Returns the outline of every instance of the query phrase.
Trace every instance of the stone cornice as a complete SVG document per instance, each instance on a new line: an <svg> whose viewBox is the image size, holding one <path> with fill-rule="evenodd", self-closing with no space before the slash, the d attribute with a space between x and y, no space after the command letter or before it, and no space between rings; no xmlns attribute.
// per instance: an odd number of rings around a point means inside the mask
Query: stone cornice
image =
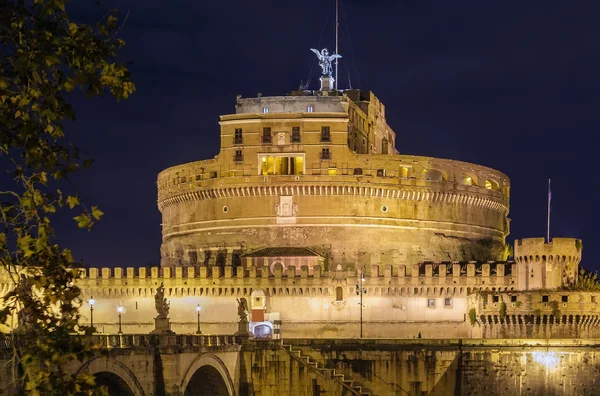
<svg viewBox="0 0 600 396"><path fill-rule="evenodd" d="M422 188L414 186L384 187L376 187L360 185L351 185L347 184L322 184L300 185L288 184L284 185L240 186L235 186L211 188L200 188L195 191L184 192L159 201L159 207L160 211L171 205L195 201L225 198L238 198L260 196L298 195L321 196L335 195L358 196L415 201L441 202L451 204L461 204L475 206L498 211L505 217L508 213L508 207L500 200L474 193L466 192L435 191L426 187Z"/></svg>

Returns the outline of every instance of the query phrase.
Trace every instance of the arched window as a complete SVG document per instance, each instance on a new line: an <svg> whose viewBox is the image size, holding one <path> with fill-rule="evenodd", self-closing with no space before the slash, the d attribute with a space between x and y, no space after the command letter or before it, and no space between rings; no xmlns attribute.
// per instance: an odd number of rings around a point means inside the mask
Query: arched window
<svg viewBox="0 0 600 396"><path fill-rule="evenodd" d="M337 286L339 287L336 287L336 301L343 301L343 288L341 286Z"/></svg>

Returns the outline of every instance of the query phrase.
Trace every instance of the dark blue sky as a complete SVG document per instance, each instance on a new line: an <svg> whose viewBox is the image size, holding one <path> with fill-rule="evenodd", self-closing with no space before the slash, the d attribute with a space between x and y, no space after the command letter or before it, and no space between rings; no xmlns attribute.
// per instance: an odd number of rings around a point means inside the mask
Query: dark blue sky
<svg viewBox="0 0 600 396"><path fill-rule="evenodd" d="M597 210L599 189L597 134L600 124L600 3L593 1L484 1L346 0L341 2L340 88L348 87L348 73L354 88L372 90L386 105L388 122L397 133L397 147L401 153L451 158L482 164L503 171L512 179L511 213L512 233L508 239L545 236L547 180L551 176L553 187L552 235L583 238L585 266L600 270L598 241L600 217ZM162 169L180 163L213 157L218 151L219 140L218 115L234 112L235 96L283 95L307 80L315 58L308 48L333 46L334 0L226 1L119 1L101 1L100 7L87 0L70 5L73 18L90 22L113 6L130 15L120 35L127 43L122 59L129 61L138 92L129 100L116 104L111 99L74 99L79 118L67 130L77 144L96 158L95 165L74 180L84 200L104 210L104 219L90 233L61 225L61 240L90 266L140 266L159 263L160 214L156 206L156 176ZM309 88L317 88L318 71L316 67Z"/></svg>

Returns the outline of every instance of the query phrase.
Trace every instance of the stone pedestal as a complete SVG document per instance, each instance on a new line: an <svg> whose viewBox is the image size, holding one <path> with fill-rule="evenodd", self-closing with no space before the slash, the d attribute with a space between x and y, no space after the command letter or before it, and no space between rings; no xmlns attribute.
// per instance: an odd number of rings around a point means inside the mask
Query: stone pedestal
<svg viewBox="0 0 600 396"><path fill-rule="evenodd" d="M322 76L320 77L321 87L320 91L329 91L334 90L334 78L331 76Z"/></svg>
<svg viewBox="0 0 600 396"><path fill-rule="evenodd" d="M249 323L246 319L246 321L239 321L238 324L238 331L233 335L238 336L245 337L249 337L252 335L249 331Z"/></svg>
<svg viewBox="0 0 600 396"><path fill-rule="evenodd" d="M156 317L155 320L155 329L150 333L153 334L174 334L170 327L170 321L168 317L166 318Z"/></svg>

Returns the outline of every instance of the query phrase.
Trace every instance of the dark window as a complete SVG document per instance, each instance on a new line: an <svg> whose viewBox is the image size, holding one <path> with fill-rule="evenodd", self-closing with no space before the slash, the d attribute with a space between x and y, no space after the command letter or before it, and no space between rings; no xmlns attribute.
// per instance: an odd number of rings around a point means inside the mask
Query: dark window
<svg viewBox="0 0 600 396"><path fill-rule="evenodd" d="M185 183L186 182L186 178L184 175L181 179L181 183Z"/></svg>
<svg viewBox="0 0 600 396"><path fill-rule="evenodd" d="M432 308L435 307L435 299L428 299L427 302L427 306Z"/></svg>
<svg viewBox="0 0 600 396"><path fill-rule="evenodd" d="M330 154L329 148L323 148L321 154L321 160L330 160L331 158L331 152Z"/></svg>
<svg viewBox="0 0 600 396"><path fill-rule="evenodd" d="M210 173L210 178L217 178L217 172L215 171L211 172Z"/></svg>
<svg viewBox="0 0 600 396"><path fill-rule="evenodd" d="M592 303L596 303L596 296L591 296L591 301Z"/></svg>
<svg viewBox="0 0 600 396"><path fill-rule="evenodd" d="M301 142L300 132L300 128L298 127L293 127L292 130L292 140L291 138L292 143L297 143Z"/></svg>
<svg viewBox="0 0 600 396"><path fill-rule="evenodd" d="M330 134L330 127L328 126L322 126L321 129L321 141L324 142L329 142L331 141Z"/></svg>
<svg viewBox="0 0 600 396"><path fill-rule="evenodd" d="M549 296L547 295L543 295L542 298L542 302L548 302L549 300Z"/></svg>
<svg viewBox="0 0 600 396"><path fill-rule="evenodd" d="M517 301L517 297L516 295L512 295L511 298L511 302L515 302Z"/></svg>
<svg viewBox="0 0 600 396"><path fill-rule="evenodd" d="M196 181L202 180L201 179L201 175L196 175L195 177Z"/></svg>
<svg viewBox="0 0 600 396"><path fill-rule="evenodd" d="M243 142L243 133L241 128L236 128L235 131L234 140L234 144L242 144Z"/></svg>
<svg viewBox="0 0 600 396"><path fill-rule="evenodd" d="M499 302L499 296L495 295L492 297L492 301L495 303Z"/></svg>
<svg viewBox="0 0 600 396"><path fill-rule="evenodd" d="M355 175L362 175L363 173L363 172L362 168L354 168L353 173Z"/></svg>
<svg viewBox="0 0 600 396"><path fill-rule="evenodd" d="M243 155L242 150L236 150L235 153L234 159L236 162L240 162L243 161Z"/></svg>
<svg viewBox="0 0 600 396"><path fill-rule="evenodd" d="M568 295L564 295L562 296L561 297L563 303L569 302L568 301Z"/></svg>
<svg viewBox="0 0 600 396"><path fill-rule="evenodd" d="M452 305L452 299L450 298L445 298L444 301L444 305L447 307L451 307Z"/></svg>
<svg viewBox="0 0 600 396"><path fill-rule="evenodd" d="M380 177L384 177L385 175L385 169L377 169L377 176Z"/></svg>
<svg viewBox="0 0 600 396"><path fill-rule="evenodd" d="M269 127L265 127L264 129L263 127L262 143L271 143L272 141L271 128Z"/></svg>

